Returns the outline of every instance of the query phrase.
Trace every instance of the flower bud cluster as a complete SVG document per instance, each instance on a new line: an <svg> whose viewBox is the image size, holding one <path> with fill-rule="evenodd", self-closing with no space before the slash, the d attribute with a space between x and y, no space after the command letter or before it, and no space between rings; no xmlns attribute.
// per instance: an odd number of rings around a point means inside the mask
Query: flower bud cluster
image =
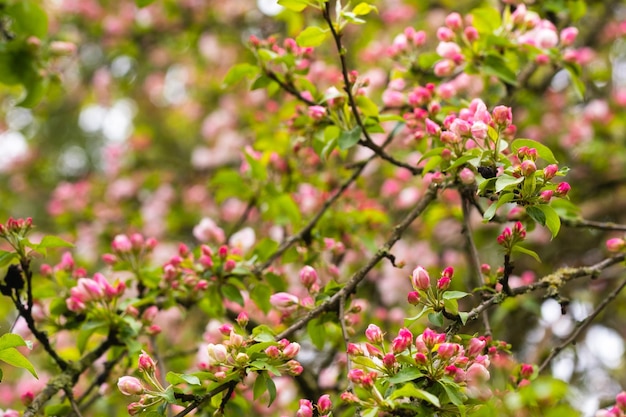
<svg viewBox="0 0 626 417"><path fill-rule="evenodd" d="M408 293L407 298L408 302L412 305L422 304L427 307L429 307L434 311L440 311L444 308L443 295L450 287L454 273L453 267L446 267L442 272L440 278L433 283L427 270L421 266L414 269L410 278L412 286L414 290Z"/></svg>
<svg viewBox="0 0 626 417"><path fill-rule="evenodd" d="M271 36L266 39L260 39L252 34L249 39L249 43L254 53L265 56L269 55L268 52L275 57L275 62L264 62L270 72L285 72L289 74L293 73L306 74L310 68L314 49L311 47L302 47L298 45L295 39L287 38L280 44L276 37ZM260 54L261 50L267 51Z"/></svg>
<svg viewBox="0 0 626 417"><path fill-rule="evenodd" d="M118 280L112 285L108 281L104 275L100 273L95 273L93 278L79 278L76 286L70 289L70 295L66 300L66 305L69 310L77 313L85 311L90 308L101 308L108 311L110 306L115 304L116 300L124 293L126 287L125 283Z"/></svg>
<svg viewBox="0 0 626 417"><path fill-rule="evenodd" d="M508 253L510 253L515 245L521 241L525 240L526 235L526 231L522 223L518 221L514 226L512 230L510 227L505 227L501 234L497 237L497 241L499 245L503 246Z"/></svg>
<svg viewBox="0 0 626 417"><path fill-rule="evenodd" d="M163 266L163 280L161 284L177 293L187 296L198 297L214 282L226 279L238 265L242 258L242 249L236 246L221 245L215 253L207 244L201 244L199 250L191 251L186 245L181 243L178 249L178 253L170 258Z"/></svg>
<svg viewBox="0 0 626 417"><path fill-rule="evenodd" d="M141 265L149 254L154 250L158 243L155 238L146 238L139 233L134 233L130 235L122 234L116 235L112 241L111 246L113 253L103 254L103 260L110 265L115 265L121 262L126 262L132 266Z"/></svg>
<svg viewBox="0 0 626 417"><path fill-rule="evenodd" d="M384 407L384 401L377 387L376 380L390 378L402 370L408 368L417 368L426 378L422 381L436 381L446 377L465 388L470 397L485 399L492 395L486 384L490 377L488 369L490 362L487 349L488 339L475 337L463 343L447 342L445 333L438 333L428 328L415 338L408 328L401 328L396 337L387 345L382 338L382 332L375 324L369 324L365 334L368 341L362 346L350 344L348 348L349 357L354 358L354 367L348 373L349 380L367 392L368 398L361 398L351 393L344 393L341 398L346 402L364 405L370 398ZM364 357L369 360L362 360L358 357Z"/></svg>
<svg viewBox="0 0 626 417"><path fill-rule="evenodd" d="M155 405L161 403L164 399L162 395L166 390L161 384L157 375L157 371L156 362L143 350L138 359L138 369L141 374L143 381L138 378L131 376L123 376L118 379L117 386L119 390L123 395L130 396L140 396L139 400L128 405L127 410L130 415L135 415L144 412L147 408Z"/></svg>
<svg viewBox="0 0 626 417"><path fill-rule="evenodd" d="M301 399L299 402L299 407L296 413L296 417L312 417L314 414L314 409L317 409L317 415L320 417L329 417L332 409L332 402L328 394L323 394L325 395L320 396L316 404L314 406L311 401L306 399Z"/></svg>
<svg viewBox="0 0 626 417"><path fill-rule="evenodd" d="M201 356L206 359L198 364L200 368L213 372L218 379L222 379L233 372L259 370L251 365L251 361L260 362L267 362L271 366L293 376L299 375L303 370L302 365L295 359L300 351L300 344L283 339L269 346L259 353L255 351L253 361L247 350L257 342L237 332L231 324L225 324L219 328L225 338L221 343L210 343L205 347L206 351Z"/></svg>

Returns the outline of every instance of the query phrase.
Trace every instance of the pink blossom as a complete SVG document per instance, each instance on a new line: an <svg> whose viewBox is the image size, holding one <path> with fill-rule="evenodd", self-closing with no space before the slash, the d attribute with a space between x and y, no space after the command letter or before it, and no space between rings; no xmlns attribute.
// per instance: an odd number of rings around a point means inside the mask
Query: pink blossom
<svg viewBox="0 0 626 417"><path fill-rule="evenodd" d="M383 102L386 107L400 107L404 105L406 101L403 92L388 89L383 92L382 97Z"/></svg>
<svg viewBox="0 0 626 417"><path fill-rule="evenodd" d="M416 305L419 304L420 298L419 292L417 291L412 291L408 293L407 298L408 303L412 305Z"/></svg>
<svg viewBox="0 0 626 417"><path fill-rule="evenodd" d="M382 343L383 339L383 335L382 331L377 325L373 324L369 324L365 332L365 334L367 338L371 343L378 344Z"/></svg>
<svg viewBox="0 0 626 417"><path fill-rule="evenodd" d="M575 41L577 37L579 32L577 28L573 27L567 27L562 30L560 34L560 39L561 45L566 46L571 46Z"/></svg>
<svg viewBox="0 0 626 417"><path fill-rule="evenodd" d="M560 197L563 197L567 195L571 188L571 186L566 182L561 182L557 187L555 191L555 194Z"/></svg>
<svg viewBox="0 0 626 417"><path fill-rule="evenodd" d="M112 249L117 252L122 253L129 253L132 249L132 244L131 240L125 234L120 234L115 236L112 242Z"/></svg>
<svg viewBox="0 0 626 417"><path fill-rule="evenodd" d="M478 40L479 38L479 34L477 29L473 26L469 26L464 29L464 33L469 42L474 42Z"/></svg>
<svg viewBox="0 0 626 417"><path fill-rule="evenodd" d="M453 71L456 66L453 61L448 59L444 59L444 60L439 61L435 64L434 68L434 72L436 76L441 77L445 77L451 75Z"/></svg>
<svg viewBox="0 0 626 417"><path fill-rule="evenodd" d="M401 328L399 332L397 337L393 339L391 346L393 352L397 354L402 352L408 348L413 342L413 336L409 329L405 328Z"/></svg>
<svg viewBox="0 0 626 417"><path fill-rule="evenodd" d="M476 139L484 140L488 135L488 128L487 124L481 121L477 121L472 124L471 128L471 132L472 136Z"/></svg>
<svg viewBox="0 0 626 417"><path fill-rule="evenodd" d="M284 292L279 292L270 296L270 303L278 309L284 311L290 309L290 308L299 304L299 298L292 294Z"/></svg>
<svg viewBox="0 0 626 417"><path fill-rule="evenodd" d="M300 346L297 342L292 342L283 349L283 357L287 359L292 359L296 357L300 350Z"/></svg>
<svg viewBox="0 0 626 417"><path fill-rule="evenodd" d="M463 24L463 22L462 18L460 14L456 12L453 12L446 16L445 21L446 26L451 29L456 31L457 30L461 28Z"/></svg>
<svg viewBox="0 0 626 417"><path fill-rule="evenodd" d="M453 41L456 37L455 33L449 28L447 27L439 27L437 31L437 37L440 41L445 42Z"/></svg>
<svg viewBox="0 0 626 417"><path fill-rule="evenodd" d="M121 393L128 396L133 395L141 395L145 390L139 379L131 376L123 376L118 379L117 386Z"/></svg>
<svg viewBox="0 0 626 417"><path fill-rule="evenodd" d="M461 54L461 48L457 43L453 42L447 42L442 41L438 45L436 49L437 54L442 57L456 62Z"/></svg>
<svg viewBox="0 0 626 417"><path fill-rule="evenodd" d="M471 185L475 183L475 173L470 169L466 167L462 169L459 173L459 178L461 182L465 185Z"/></svg>
<svg viewBox="0 0 626 417"><path fill-rule="evenodd" d="M496 106L493 111L493 119L495 123L501 126L505 127L509 126L512 122L512 115L511 108L504 106Z"/></svg>
<svg viewBox="0 0 626 417"><path fill-rule="evenodd" d="M430 287L430 278L428 273L423 267L419 266L413 270L411 279L412 285L415 290L425 290Z"/></svg>
<svg viewBox="0 0 626 417"><path fill-rule="evenodd" d="M225 362L227 358L228 354L227 350L225 346L221 344L216 344L210 343L207 345L208 359L209 365L218 365Z"/></svg>
<svg viewBox="0 0 626 417"><path fill-rule="evenodd" d="M320 120L325 116L326 112L326 108L323 106L318 105L308 106L308 116L315 120Z"/></svg>
<svg viewBox="0 0 626 417"><path fill-rule="evenodd" d="M193 229L193 235L198 241L203 242L213 241L217 243L223 243L225 240L225 234L223 230L211 219L205 216Z"/></svg>
<svg viewBox="0 0 626 417"><path fill-rule="evenodd" d="M306 288L309 288L317 282L318 278L317 272L312 266L306 265L301 269L299 273L300 281Z"/></svg>
<svg viewBox="0 0 626 417"><path fill-rule="evenodd" d="M607 249L611 252L618 252L622 250L626 245L626 241L625 243L624 239L618 238L611 238L606 241L606 245Z"/></svg>
<svg viewBox="0 0 626 417"><path fill-rule="evenodd" d="M317 402L317 406L319 414L325 414L330 412L332 408L332 403L329 395L327 394L320 396L320 397Z"/></svg>
<svg viewBox="0 0 626 417"><path fill-rule="evenodd" d="M296 417L312 417L313 415L313 407L310 400L302 399L299 402L299 408L296 413Z"/></svg>
<svg viewBox="0 0 626 417"><path fill-rule="evenodd" d="M146 352L142 350L142 352L139 357L138 360L138 367L141 372L144 372L151 373L155 372L156 367L156 363Z"/></svg>

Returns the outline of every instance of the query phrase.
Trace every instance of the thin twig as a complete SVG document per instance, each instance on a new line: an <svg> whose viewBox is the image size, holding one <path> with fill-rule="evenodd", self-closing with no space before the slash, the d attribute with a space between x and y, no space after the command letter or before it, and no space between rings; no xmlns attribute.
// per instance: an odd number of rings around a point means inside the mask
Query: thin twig
<svg viewBox="0 0 626 417"><path fill-rule="evenodd" d="M278 335L275 340L290 338L294 333L306 325L310 321L325 312L332 311L336 311L338 304L343 297L346 297L354 292L358 284L364 279L368 272L372 269L383 259L393 246L402 236L405 231L424 211L437 197L437 192L439 188L433 183L417 204L404 218L401 223L396 226L393 233L389 238L369 261L351 277L341 290L312 310Z"/></svg>
<svg viewBox="0 0 626 417"><path fill-rule="evenodd" d="M575 329L570 334L561 344L553 348L548 356L541 364L538 369L539 373L543 372L555 357L564 349L569 345L574 343L578 337L593 321L617 296L626 286L626 280L625 280L601 302L590 315L577 325Z"/></svg>
<svg viewBox="0 0 626 417"><path fill-rule="evenodd" d="M589 228L610 231L626 231L626 225L609 222L603 222L581 219L561 218L562 224L569 227L580 228Z"/></svg>
<svg viewBox="0 0 626 417"><path fill-rule="evenodd" d="M346 373L349 374L351 370L351 361L350 357L348 353L349 337L346 326L345 319L345 309L346 297L345 295L340 298L339 304L339 320L345 345L346 355ZM354 385L352 381L348 379L347 391L354 392ZM357 408L355 416L360 417L360 412Z"/></svg>
<svg viewBox="0 0 626 417"><path fill-rule="evenodd" d="M463 221L463 232L465 239L466 254L468 258L471 269L471 275L473 283L467 283L473 288L477 288L482 285L481 264L477 248L473 239L473 235L470 222L470 218L471 214L470 210L472 206L474 206L475 199L472 195L470 196L461 194L462 199ZM484 311L482 315L485 333L487 335L491 335L491 329L488 312ZM476 296L480 297L480 292Z"/></svg>

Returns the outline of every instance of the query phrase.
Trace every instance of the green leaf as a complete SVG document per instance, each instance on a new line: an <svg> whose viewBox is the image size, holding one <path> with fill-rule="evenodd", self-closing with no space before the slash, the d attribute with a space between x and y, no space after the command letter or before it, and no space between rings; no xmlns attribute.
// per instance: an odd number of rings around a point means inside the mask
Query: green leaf
<svg viewBox="0 0 626 417"><path fill-rule="evenodd" d="M355 98L357 105L362 112L366 116L373 117L377 118L379 115L379 111L378 107L372 100L365 96L362 95Z"/></svg>
<svg viewBox="0 0 626 417"><path fill-rule="evenodd" d="M453 382L449 382L444 380L438 382L444 389L450 401L459 408L463 406L464 401L467 397L463 393L458 385Z"/></svg>
<svg viewBox="0 0 626 417"><path fill-rule="evenodd" d="M48 17L44 10L35 1L27 0L21 0L16 2L11 6L6 9L6 13L13 18L13 23L11 29L21 36L22 35L26 37L31 36L35 36L41 39L47 35L48 29Z"/></svg>
<svg viewBox="0 0 626 417"><path fill-rule="evenodd" d="M448 171L461 166L461 165L465 164L475 158L477 158L473 155L464 155L454 161L445 171Z"/></svg>
<svg viewBox="0 0 626 417"><path fill-rule="evenodd" d="M506 83L514 86L517 85L517 77L514 71L510 68L508 66L505 60L501 56L493 54L488 54L483 63L483 72L488 75L494 76L498 78Z"/></svg>
<svg viewBox="0 0 626 417"><path fill-rule="evenodd" d="M512 153L517 153L518 149L524 146L531 148L535 148L537 151L539 156L546 161L551 164L559 164L551 150L546 146L534 140L528 139L524 139L520 138L514 140L511 146Z"/></svg>
<svg viewBox="0 0 626 417"><path fill-rule="evenodd" d="M456 299L444 299L444 307L447 312L454 315L457 315L459 311L458 307L458 303Z"/></svg>
<svg viewBox="0 0 626 417"><path fill-rule="evenodd" d="M17 258L17 254L15 252L5 251L1 251L0 249L0 268L4 267L10 264L13 260Z"/></svg>
<svg viewBox="0 0 626 417"><path fill-rule="evenodd" d="M323 29L319 27L315 26L310 26L305 29L296 37L296 41L299 46L304 47L317 47L323 43L330 29Z"/></svg>
<svg viewBox="0 0 626 417"><path fill-rule="evenodd" d="M441 164L442 158L441 156L435 156L428 160L428 161L423 167L422 175L424 175L429 172L434 171L436 167L437 167Z"/></svg>
<svg viewBox="0 0 626 417"><path fill-rule="evenodd" d="M483 8L478 8L471 11L472 17L473 15L472 24L477 30L480 34L487 33L493 33L496 29L500 27L502 23L500 14L496 7L481 7Z"/></svg>
<svg viewBox="0 0 626 417"><path fill-rule="evenodd" d="M22 337L17 334L8 333L0 336L0 351L5 349L12 348L20 346L27 346L27 344Z"/></svg>
<svg viewBox="0 0 626 417"><path fill-rule="evenodd" d="M59 247L75 247L72 243L66 241L59 237L55 236L45 236L41 241L36 247L36 249L61 248Z"/></svg>
<svg viewBox="0 0 626 417"><path fill-rule="evenodd" d="M276 398L277 393L276 386L273 380L273 379L268 377L266 380L266 388L269 395L269 400L268 407L273 403Z"/></svg>
<svg viewBox="0 0 626 417"><path fill-rule="evenodd" d="M6 362L8 364L16 367L23 368L30 372L34 377L38 379L37 374L32 364L16 349L12 347L10 347L0 351L0 361Z"/></svg>
<svg viewBox="0 0 626 417"><path fill-rule="evenodd" d="M166 381L173 385L176 385L184 383L191 385L201 385L200 379L196 376L176 373L169 371L166 376Z"/></svg>
<svg viewBox="0 0 626 417"><path fill-rule="evenodd" d="M442 298L445 300L447 300L460 299L470 294L465 292L459 291L444 291Z"/></svg>
<svg viewBox="0 0 626 417"><path fill-rule="evenodd" d="M362 130L360 126L357 126L352 129L348 131L342 131L339 137L338 141L338 145L340 149L345 150L350 148L357 144L362 134Z"/></svg>
<svg viewBox="0 0 626 417"><path fill-rule="evenodd" d="M258 75L259 69L257 66L246 63L242 63L234 66L229 70L224 79L223 84L224 87L230 87L238 83L245 78L252 78Z"/></svg>
<svg viewBox="0 0 626 417"><path fill-rule="evenodd" d="M267 314L270 310L272 306L269 300L273 292L269 286L262 283L256 283L250 292L250 297L254 302L263 312Z"/></svg>
<svg viewBox="0 0 626 417"><path fill-rule="evenodd" d="M140 8L141 8L145 7L153 3L156 0L135 0L136 5Z"/></svg>
<svg viewBox="0 0 626 417"><path fill-rule="evenodd" d="M491 220L495 215L498 208L504 204L509 202L513 200L515 196L513 193L506 193L508 194L501 195L497 202L490 205L485 212L483 218L486 220Z"/></svg>
<svg viewBox="0 0 626 417"><path fill-rule="evenodd" d="M322 350L324 347L326 340L326 333L324 324L319 319L315 319L310 321L307 325L307 332L312 342L317 349Z"/></svg>
<svg viewBox="0 0 626 417"><path fill-rule="evenodd" d="M415 367L404 367L396 374L389 378L389 384L400 384L406 382L415 380L423 376L423 372L419 369Z"/></svg>
<svg viewBox="0 0 626 417"><path fill-rule="evenodd" d="M255 327L252 331L252 336L254 341L261 342L274 342L275 334L269 326L264 325L260 325Z"/></svg>
<svg viewBox="0 0 626 417"><path fill-rule="evenodd" d="M223 296L229 300L234 302L242 306L244 305L244 300L239 289L235 286L229 283L222 285L220 289Z"/></svg>
<svg viewBox="0 0 626 417"><path fill-rule="evenodd" d="M266 389L266 385L267 373L265 372L258 372L257 375L253 388L253 398L255 401L257 400L262 396Z"/></svg>
<svg viewBox="0 0 626 417"><path fill-rule="evenodd" d="M535 206L542 211L545 217L545 226L549 229L551 233L553 239L558 234L561 226L560 218L556 211L551 206L542 204L542 205Z"/></svg>
<svg viewBox="0 0 626 417"><path fill-rule="evenodd" d="M469 317L469 313L467 312L459 312L458 314L460 318L463 325L465 325L466 324Z"/></svg>
<svg viewBox="0 0 626 417"><path fill-rule="evenodd" d="M443 319L443 315L441 311L437 312L432 312L428 314L428 318L430 322L434 325L438 327L442 327L444 323Z"/></svg>
<svg viewBox="0 0 626 417"><path fill-rule="evenodd" d="M441 405L438 397L424 390L418 388L413 384L406 384L393 392L388 398L392 400L399 398L408 398L412 397L420 399L426 401L436 407L441 407Z"/></svg>
<svg viewBox="0 0 626 417"><path fill-rule="evenodd" d="M546 217L543 211L537 206L530 206L526 207L526 212L534 221L543 226L545 226L546 221Z"/></svg>
<svg viewBox="0 0 626 417"><path fill-rule="evenodd" d="M366 15L370 13L371 11L375 11L378 12L378 9L374 6L364 2L360 2L357 6L356 5L352 11L355 15Z"/></svg>
<svg viewBox="0 0 626 417"><path fill-rule="evenodd" d="M513 253L514 252L525 254L530 256L534 258L537 262L541 263L541 259L539 257L537 253L529 249L522 247L518 245L515 245L512 249Z"/></svg>
<svg viewBox="0 0 626 417"><path fill-rule="evenodd" d="M44 410L45 415L50 417L63 416L69 415L72 410L70 405L66 403L56 404L46 406Z"/></svg>
<svg viewBox="0 0 626 417"><path fill-rule="evenodd" d="M405 318L404 322L406 327L408 327L411 325L420 318L428 311L432 311L431 307L425 305L422 309L417 315L410 318Z"/></svg>
<svg viewBox="0 0 626 417"><path fill-rule="evenodd" d="M300 12L306 8L309 4L306 0L278 0L278 4L288 9L296 12Z"/></svg>
<svg viewBox="0 0 626 417"><path fill-rule="evenodd" d="M516 178L512 176L507 174L503 174L497 178L495 185L495 192L499 193L506 188L520 183L524 181L524 177L523 176Z"/></svg>

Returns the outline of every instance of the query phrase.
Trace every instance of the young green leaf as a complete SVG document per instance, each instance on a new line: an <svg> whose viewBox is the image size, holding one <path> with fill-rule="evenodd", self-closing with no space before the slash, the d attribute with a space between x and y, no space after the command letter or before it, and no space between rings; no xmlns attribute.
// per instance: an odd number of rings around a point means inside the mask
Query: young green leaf
<svg viewBox="0 0 626 417"><path fill-rule="evenodd" d="M329 31L328 29L323 29L319 27L315 26L310 26L305 29L296 37L296 41L299 46L304 47L317 47L323 43Z"/></svg>

